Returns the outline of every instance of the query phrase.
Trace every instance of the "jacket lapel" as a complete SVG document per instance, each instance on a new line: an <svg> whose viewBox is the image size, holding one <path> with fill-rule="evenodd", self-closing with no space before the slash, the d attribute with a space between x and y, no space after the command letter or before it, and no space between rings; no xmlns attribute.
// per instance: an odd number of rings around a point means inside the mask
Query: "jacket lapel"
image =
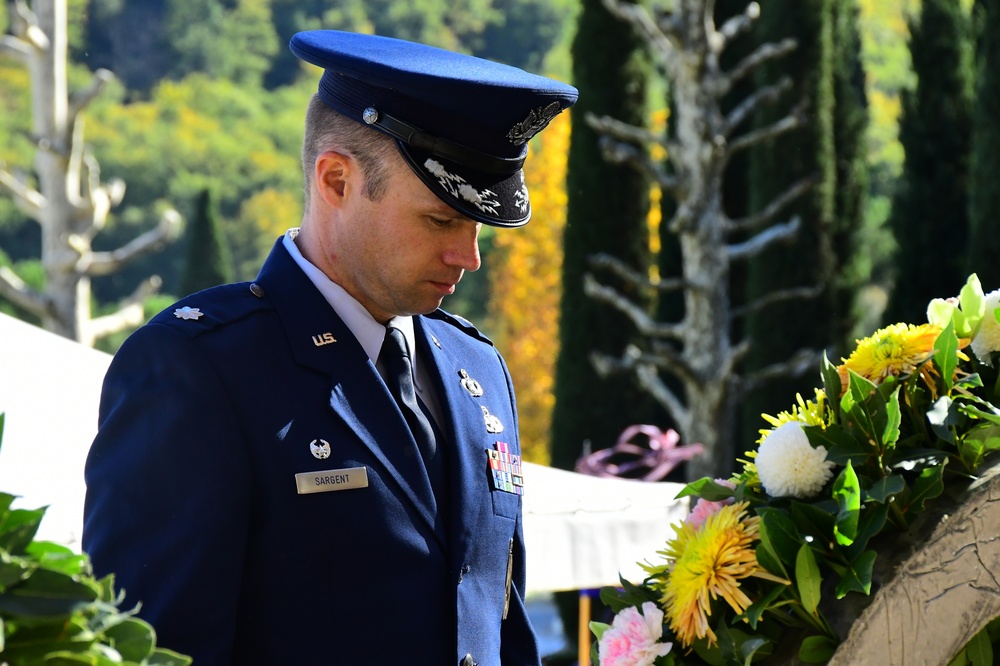
<svg viewBox="0 0 1000 666"><path fill-rule="evenodd" d="M443 532L435 517L437 512L436 501L420 458L407 455L407 451L416 451L416 445L403 416L364 350L348 328L290 256L279 239L258 276L257 281L275 308L284 327L291 352L299 364L330 376L332 385L329 400L332 411L341 418L378 461L403 495L410 500L421 517L443 542Z"/></svg>
<svg viewBox="0 0 1000 666"><path fill-rule="evenodd" d="M433 322L425 317L415 317L415 330L421 356L430 361L429 369L443 410L449 437L450 526L451 530L449 541L454 561L460 563L475 536L473 526L485 524L479 514L490 510L490 492L484 492L487 465L484 436L486 432L481 405L460 384L460 360L446 347L431 343Z"/></svg>

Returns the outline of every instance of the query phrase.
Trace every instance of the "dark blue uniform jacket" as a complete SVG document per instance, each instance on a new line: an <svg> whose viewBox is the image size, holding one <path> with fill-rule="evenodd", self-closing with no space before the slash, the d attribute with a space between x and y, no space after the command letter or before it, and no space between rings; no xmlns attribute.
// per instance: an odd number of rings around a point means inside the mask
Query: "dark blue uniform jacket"
<svg viewBox="0 0 1000 666"><path fill-rule="evenodd" d="M195 656L195 666L280 666L396 664L522 666L539 664L538 649L524 608L525 565L519 495L493 489L487 455L501 441L520 454L513 389L505 364L491 343L471 326L440 311L414 319L417 342L443 406L449 482L440 502L434 497L403 416L358 342L278 241L255 282L217 287L188 297L162 313L130 337L115 356L103 386L99 430L86 465L87 493L83 545L99 575L115 572L127 606L141 602L140 616L154 624L159 645ZM299 494L297 474L320 472L333 487L363 467L368 486ZM462 386L463 371L483 387L479 398ZM483 407L503 425L502 433L487 432ZM312 450L329 443L329 458L317 458ZM509 560L511 582L506 620L504 614Z"/></svg>

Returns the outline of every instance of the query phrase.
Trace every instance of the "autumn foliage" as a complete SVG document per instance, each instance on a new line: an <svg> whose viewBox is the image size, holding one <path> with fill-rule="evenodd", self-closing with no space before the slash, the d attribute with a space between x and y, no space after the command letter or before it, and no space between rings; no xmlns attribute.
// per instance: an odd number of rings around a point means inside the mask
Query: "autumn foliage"
<svg viewBox="0 0 1000 666"><path fill-rule="evenodd" d="M517 394L522 451L528 461L546 464L549 460L548 444L554 396L553 391L555 364L558 351L558 323L561 288L562 239L566 218L565 178L570 135L570 113L563 113L555 118L547 129L533 139L530 149L532 154L525 164L525 179L531 195L532 217L528 225L518 230L497 230L491 261L490 309L496 340L509 366Z"/></svg>

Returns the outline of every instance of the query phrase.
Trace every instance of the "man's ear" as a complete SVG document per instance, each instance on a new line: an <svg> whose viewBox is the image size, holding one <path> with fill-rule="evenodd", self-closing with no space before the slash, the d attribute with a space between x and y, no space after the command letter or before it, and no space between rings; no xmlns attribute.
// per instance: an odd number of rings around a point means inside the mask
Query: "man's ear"
<svg viewBox="0 0 1000 666"><path fill-rule="evenodd" d="M326 151L318 156L315 163L314 182L319 194L329 206L337 208L342 207L344 199L356 185L360 175L357 163L350 155L335 151Z"/></svg>

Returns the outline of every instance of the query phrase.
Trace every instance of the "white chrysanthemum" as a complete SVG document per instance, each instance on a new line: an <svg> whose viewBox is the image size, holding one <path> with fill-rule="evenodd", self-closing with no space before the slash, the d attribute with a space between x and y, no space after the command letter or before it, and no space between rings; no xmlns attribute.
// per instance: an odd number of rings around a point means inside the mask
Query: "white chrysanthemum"
<svg viewBox="0 0 1000 666"><path fill-rule="evenodd" d="M980 360L988 360L990 352L1000 351L1000 325L994 313L1000 305L1000 289L985 295L985 312L980 329L971 343L972 350Z"/></svg>
<svg viewBox="0 0 1000 666"><path fill-rule="evenodd" d="M833 474L834 463L826 461L827 450L822 446L813 447L809 442L800 422L790 422L782 425L771 432L760 444L755 460L755 464L761 483L768 494L774 497L787 496L802 498L810 497L819 492Z"/></svg>

